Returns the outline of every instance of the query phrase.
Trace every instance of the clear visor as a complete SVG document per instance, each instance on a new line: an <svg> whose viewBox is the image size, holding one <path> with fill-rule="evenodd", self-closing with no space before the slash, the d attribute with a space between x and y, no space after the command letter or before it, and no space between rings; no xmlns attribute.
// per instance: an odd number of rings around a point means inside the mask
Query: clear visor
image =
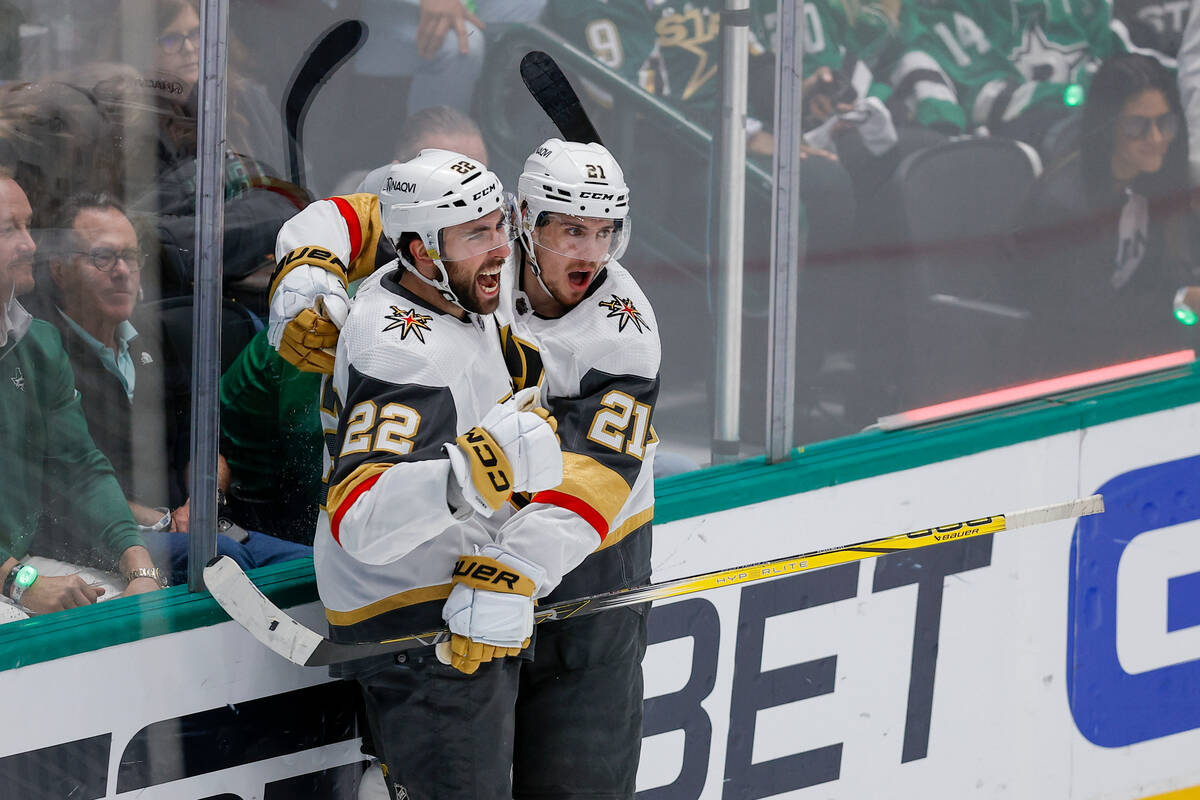
<svg viewBox="0 0 1200 800"><path fill-rule="evenodd" d="M537 247L572 260L592 264L601 267L611 260L619 258L624 251L629 239L630 223L629 219L613 219L594 217L582 217L554 212L541 212L529 236Z"/></svg>
<svg viewBox="0 0 1200 800"><path fill-rule="evenodd" d="M505 193L501 207L475 220L441 229L438 236L441 261L462 261L496 250L509 247L519 234L519 230L515 199L511 194ZM507 252L496 255L508 256Z"/></svg>

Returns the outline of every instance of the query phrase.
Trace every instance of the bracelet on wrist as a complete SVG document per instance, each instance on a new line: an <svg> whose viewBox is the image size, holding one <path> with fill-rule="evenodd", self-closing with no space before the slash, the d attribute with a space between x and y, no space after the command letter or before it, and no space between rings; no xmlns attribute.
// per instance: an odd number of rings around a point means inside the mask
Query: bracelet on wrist
<svg viewBox="0 0 1200 800"><path fill-rule="evenodd" d="M138 578L149 578L153 580L158 584L159 588L164 588L168 585L165 578L157 567L148 568L143 567L130 570L124 573L124 577L127 583L131 583Z"/></svg>
<svg viewBox="0 0 1200 800"><path fill-rule="evenodd" d="M0 590L0 594L6 597L10 596L11 589L16 577L17 573L23 564L18 561L12 568L7 575Z"/></svg>
<svg viewBox="0 0 1200 800"><path fill-rule="evenodd" d="M34 583L37 579L39 574L37 569L31 565L18 563L10 572L4 583L4 593L15 603L19 605L23 595Z"/></svg>

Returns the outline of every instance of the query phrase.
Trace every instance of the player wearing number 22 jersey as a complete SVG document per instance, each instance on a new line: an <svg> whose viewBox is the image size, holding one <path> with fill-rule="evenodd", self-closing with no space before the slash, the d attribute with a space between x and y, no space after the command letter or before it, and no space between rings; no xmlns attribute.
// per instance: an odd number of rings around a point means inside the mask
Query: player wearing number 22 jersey
<svg viewBox="0 0 1200 800"><path fill-rule="evenodd" d="M649 581L654 457L657 441L651 419L658 392L660 348L654 311L631 275L618 261L629 239L628 192L620 168L603 147L549 140L530 155L518 186L521 249L501 273L496 321L481 318L471 333L393 295L386 266L374 275L381 211L401 188L385 185L378 196L353 195L316 202L283 226L277 247L280 264L307 260L336 278L321 284L319 293L342 305L344 281L367 277L355 298L355 317L371 320L380 338L404 334L414 348L450 333L480 337L474 358L464 360L449 352L427 360L438 373L428 384L473 381L496 361L516 391L542 385L562 445L562 482L551 489L514 495L496 540L545 569L546 603L639 585ZM630 608L538 626L537 658L522 669L513 770L514 792L568 796L632 796L639 750L642 695L640 664L646 641L645 608ZM282 354L311 368L322 363L318 350L338 335L311 295L285 313ZM415 577L407 584L424 589L406 594L351 587L354 624L412 605L434 576ZM331 526L349 491L345 467L334 470L328 507ZM405 411L393 408L387 422L394 437L404 441ZM348 323L339 343L335 385L345 369L342 353L356 329ZM596 735L605 737L606 758L579 759L580 748L594 749ZM290 288L277 279L272 302L272 329L279 326L280 295ZM341 411L343 449L356 418ZM391 508L385 512L405 520L406 508ZM359 357L371 347L369 339L356 346ZM353 619L330 611L331 622ZM450 405L430 398L430 410ZM294 283L299 296L314 290ZM373 312L362 315L358 304L369 305Z"/></svg>

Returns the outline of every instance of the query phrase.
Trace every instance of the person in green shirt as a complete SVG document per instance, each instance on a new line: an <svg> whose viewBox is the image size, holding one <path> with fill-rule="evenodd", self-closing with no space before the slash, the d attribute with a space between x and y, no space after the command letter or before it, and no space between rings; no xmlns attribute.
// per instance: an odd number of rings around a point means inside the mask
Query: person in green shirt
<svg viewBox="0 0 1200 800"><path fill-rule="evenodd" d="M139 533L111 466L90 438L69 362L56 329L44 321L34 320L15 298L33 289L32 265L36 247L29 233L32 211L25 193L8 172L0 168L0 378L0 497L0 584L3 588L5 617L12 618L88 605L99 600L106 590L90 584L79 575L38 575L25 561L45 516L52 510L92 537L119 567L128 584L125 594L143 593L159 588L161 579ZM53 547L54 542L40 542L41 547Z"/></svg>
<svg viewBox="0 0 1200 800"><path fill-rule="evenodd" d="M302 372L282 358L269 343L265 329L255 336L221 378L220 390L221 448L232 474L227 496L232 519L246 529L262 531L286 540L311 545L322 495L322 431L319 411L320 373Z"/></svg>

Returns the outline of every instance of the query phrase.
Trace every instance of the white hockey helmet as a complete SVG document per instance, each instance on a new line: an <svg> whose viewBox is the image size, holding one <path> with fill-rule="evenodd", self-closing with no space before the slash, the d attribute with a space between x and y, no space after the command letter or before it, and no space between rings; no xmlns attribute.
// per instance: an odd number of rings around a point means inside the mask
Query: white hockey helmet
<svg viewBox="0 0 1200 800"><path fill-rule="evenodd" d="M521 235L535 275L541 280L533 244L569 257L598 262L601 266L621 256L629 241L629 190L620 167L609 151L598 143L580 143L551 138L538 147L528 158L518 182L518 202L521 214ZM614 219L614 226L606 239L594 241L589 237L578 237L584 241L557 239L552 241L538 233L547 223L549 213L581 218Z"/></svg>
<svg viewBox="0 0 1200 800"><path fill-rule="evenodd" d="M467 252L456 251L455 259L462 260L499 248L513 241L518 235L515 203L511 195L505 193L499 179L481 163L469 157L448 150L426 149L409 161L392 165L378 193L383 234L394 246L402 261L417 277L437 289L446 300L464 307L450 286L441 233L444 229L484 217L499 209L502 213L500 222L495 231L466 242ZM440 274L436 280L431 280L416 270L400 240L409 232L419 237Z"/></svg>

